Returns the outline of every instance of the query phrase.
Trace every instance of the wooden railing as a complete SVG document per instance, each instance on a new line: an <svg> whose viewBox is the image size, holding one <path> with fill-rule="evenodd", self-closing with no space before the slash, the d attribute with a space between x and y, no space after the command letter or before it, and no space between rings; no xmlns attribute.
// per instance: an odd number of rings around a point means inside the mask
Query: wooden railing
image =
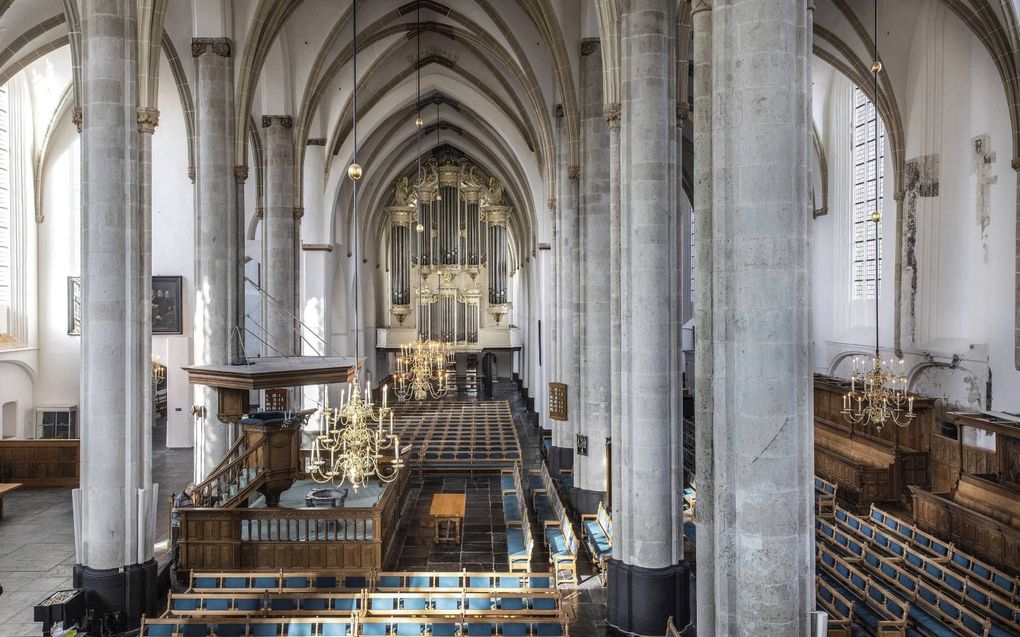
<svg viewBox="0 0 1020 637"><path fill-rule="evenodd" d="M241 436L222 461L197 488L193 499L198 506L209 507L232 507L252 493L258 486L266 465L264 440L249 448L245 441L247 437Z"/></svg>
<svg viewBox="0 0 1020 637"><path fill-rule="evenodd" d="M381 569L394 542L406 488L407 472L406 467L388 487L374 507L306 509L264 508L196 508L180 510L180 568L219 571L245 569L255 570L304 569Z"/></svg>

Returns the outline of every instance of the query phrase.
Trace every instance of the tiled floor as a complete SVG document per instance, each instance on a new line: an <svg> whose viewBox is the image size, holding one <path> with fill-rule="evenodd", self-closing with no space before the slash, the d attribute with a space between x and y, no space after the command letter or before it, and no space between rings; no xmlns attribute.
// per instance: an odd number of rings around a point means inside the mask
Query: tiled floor
<svg viewBox="0 0 1020 637"><path fill-rule="evenodd" d="M4 516L0 523L0 581L5 591L0 597L0 637L39 637L42 633L42 624L33 622L33 606L54 591L71 587L72 567L74 563L73 520L70 488L35 488L17 490L4 498ZM170 493L180 491L189 481L192 474L192 449L165 449L165 433L160 427L154 431L153 480L160 484L160 502L156 531L157 555L165 551L168 532L168 509L166 503Z"/></svg>
<svg viewBox="0 0 1020 637"><path fill-rule="evenodd" d="M498 477L428 476L422 483L412 483L409 497L414 499L414 512L393 567L400 570L506 570L506 539ZM70 587L74 556L70 489L24 489L5 497L5 515L0 524L0 580L6 592L0 597L0 637L39 637L42 625L32 621L34 604L54 591ZM576 637L606 635L606 591L591 573L588 561L580 559L581 584L565 587L564 604L571 621L570 632ZM158 428L154 433L153 479L160 484L160 504L157 525L157 554L165 550L168 527L167 497L187 485L192 473L192 450L168 450L160 444L166 437ZM467 493L467 508L461 543L435 545L428 514L432 494L444 492ZM538 435L528 422L523 402L512 383L499 383L495 389L496 398L510 401L524 456L526 470L540 466ZM536 572L549 570L545 552L537 545L532 567ZM542 536L535 527L536 542Z"/></svg>

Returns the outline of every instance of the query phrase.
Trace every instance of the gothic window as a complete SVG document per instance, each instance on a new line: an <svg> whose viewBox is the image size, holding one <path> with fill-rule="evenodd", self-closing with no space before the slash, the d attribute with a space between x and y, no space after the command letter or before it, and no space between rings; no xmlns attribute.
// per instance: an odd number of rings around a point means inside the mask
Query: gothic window
<svg viewBox="0 0 1020 637"><path fill-rule="evenodd" d="M870 220L874 210L883 211L884 170L884 141L885 131L874 105L859 87L854 86L852 94L852 142L851 146L853 171L852 190L852 289L853 299L874 299L881 289L881 223L875 224ZM878 143L876 148L876 126Z"/></svg>

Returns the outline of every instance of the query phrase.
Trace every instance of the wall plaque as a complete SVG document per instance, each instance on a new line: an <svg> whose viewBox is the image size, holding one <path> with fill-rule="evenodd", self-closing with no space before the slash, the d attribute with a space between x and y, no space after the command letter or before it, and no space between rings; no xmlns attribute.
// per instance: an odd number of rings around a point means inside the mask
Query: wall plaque
<svg viewBox="0 0 1020 637"><path fill-rule="evenodd" d="M576 454L579 456L588 456L588 435L578 434L576 436Z"/></svg>
<svg viewBox="0 0 1020 637"><path fill-rule="evenodd" d="M567 384L553 382L549 384L549 416L552 420L563 421L568 420Z"/></svg>
<svg viewBox="0 0 1020 637"><path fill-rule="evenodd" d="M289 409L288 388L274 388L265 390L265 407L266 411L285 411Z"/></svg>

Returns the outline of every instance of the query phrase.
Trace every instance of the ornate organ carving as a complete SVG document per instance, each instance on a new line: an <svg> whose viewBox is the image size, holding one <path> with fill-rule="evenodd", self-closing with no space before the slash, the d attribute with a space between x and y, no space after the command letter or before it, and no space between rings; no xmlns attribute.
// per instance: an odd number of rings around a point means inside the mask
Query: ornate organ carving
<svg viewBox="0 0 1020 637"><path fill-rule="evenodd" d="M389 254L390 312L394 319L393 327L414 328L419 338L436 340L467 349L478 347L480 328L508 328L512 302L509 286L513 271L508 223L513 208L504 202L503 187L496 178L482 176L478 167L467 160L448 155L443 159L431 158L423 164L421 182L415 183L407 176L394 182L392 204L386 208L389 218Z"/></svg>

